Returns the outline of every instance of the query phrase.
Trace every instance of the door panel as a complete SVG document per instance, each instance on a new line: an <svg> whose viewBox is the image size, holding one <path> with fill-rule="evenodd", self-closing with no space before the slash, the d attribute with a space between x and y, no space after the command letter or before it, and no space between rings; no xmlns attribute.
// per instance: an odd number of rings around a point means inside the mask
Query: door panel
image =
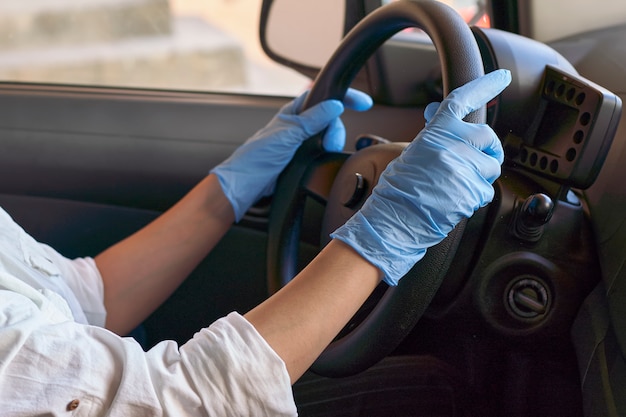
<svg viewBox="0 0 626 417"><path fill-rule="evenodd" d="M236 146L269 120L284 99L265 98L260 101L238 96L215 96L198 94L135 92L124 90L33 87L8 85L0 89L0 138L3 148L0 158L0 192L45 196L155 209L167 208L205 175L211 167L229 155Z"/></svg>

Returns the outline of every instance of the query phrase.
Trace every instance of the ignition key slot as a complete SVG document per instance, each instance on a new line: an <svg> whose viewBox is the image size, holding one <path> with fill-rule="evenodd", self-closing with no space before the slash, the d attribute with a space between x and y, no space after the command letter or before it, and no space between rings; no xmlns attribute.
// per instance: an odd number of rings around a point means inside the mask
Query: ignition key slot
<svg viewBox="0 0 626 417"><path fill-rule="evenodd" d="M508 311L514 318L531 321L540 320L548 313L551 300L549 288L542 280L534 276L526 276L513 281L509 286L505 293L505 305Z"/></svg>

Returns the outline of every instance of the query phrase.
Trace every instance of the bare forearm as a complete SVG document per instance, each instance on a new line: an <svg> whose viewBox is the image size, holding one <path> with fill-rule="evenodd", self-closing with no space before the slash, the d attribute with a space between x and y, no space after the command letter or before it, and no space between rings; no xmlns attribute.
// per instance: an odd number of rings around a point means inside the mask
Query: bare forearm
<svg viewBox="0 0 626 417"><path fill-rule="evenodd" d="M286 364L292 382L296 381L310 366L323 350L339 332L377 286L381 278L379 270L361 257L348 246L338 241L331 241L327 247L290 283L266 301L245 315L248 319Z"/></svg>
<svg viewBox="0 0 626 417"><path fill-rule="evenodd" d="M234 220L232 208L223 193L216 178L211 175L206 178L178 203L152 223L131 236L100 254L95 259L103 278L107 313L106 327L121 334L129 331L146 317L171 294L223 236Z"/></svg>

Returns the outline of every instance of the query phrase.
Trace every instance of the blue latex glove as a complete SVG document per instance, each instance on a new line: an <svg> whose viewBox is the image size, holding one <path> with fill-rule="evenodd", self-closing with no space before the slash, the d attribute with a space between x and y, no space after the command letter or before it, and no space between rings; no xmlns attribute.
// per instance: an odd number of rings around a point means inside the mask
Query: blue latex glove
<svg viewBox="0 0 626 417"><path fill-rule="evenodd" d="M258 200L273 193L278 176L290 161L303 141L326 129L323 139L324 148L330 152L338 152L343 149L345 142L345 128L339 117L346 108L359 111L368 110L373 104L372 99L365 93L349 88L343 101L335 100L326 100L298 114L306 97L306 92L291 102L285 105L271 121L243 144L226 160L210 171L218 177L221 186L234 209L236 221L240 220L248 209Z"/></svg>
<svg viewBox="0 0 626 417"><path fill-rule="evenodd" d="M428 248L438 243L464 218L470 217L474 211L490 202L494 195L492 184L499 175L504 156L500 142L494 131L488 125L468 123L462 120L468 114L484 105L503 90L511 81L510 71L497 70L452 91L442 103L431 103L425 112L429 121L426 126L398 157L387 166L371 195L357 213L331 235L353 247L362 256L381 270L387 283L393 286L422 258Z"/></svg>

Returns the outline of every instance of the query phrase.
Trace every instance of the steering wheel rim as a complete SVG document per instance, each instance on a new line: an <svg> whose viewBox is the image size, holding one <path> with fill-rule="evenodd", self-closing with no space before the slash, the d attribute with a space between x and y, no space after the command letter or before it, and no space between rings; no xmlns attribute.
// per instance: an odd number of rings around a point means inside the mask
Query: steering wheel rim
<svg viewBox="0 0 626 417"><path fill-rule="evenodd" d="M414 27L421 29L429 35L438 53L442 70L444 96L455 88L485 74L478 46L469 27L453 9L436 0L395 2L379 8L359 22L344 39L315 81L304 104L304 110L326 99L342 99L354 77L370 56L389 38L403 29ZM375 308L362 323L344 337L331 343L312 366L312 370L321 375L334 377L351 375L366 369L393 351L421 317L444 277L444 271L431 279L428 275L419 279L402 279L398 287L387 290ZM347 155L325 153L322 147L321 134L305 141L279 179L270 214L268 245L268 284L271 292L276 291L296 275L301 223L306 196L311 194L306 187L314 172L322 167L333 166L344 161ZM420 261L415 269L446 271L451 262L461 237L464 224L460 224L439 246L443 247L432 257ZM486 113L484 107L467 116L465 120L476 123L485 123Z"/></svg>

